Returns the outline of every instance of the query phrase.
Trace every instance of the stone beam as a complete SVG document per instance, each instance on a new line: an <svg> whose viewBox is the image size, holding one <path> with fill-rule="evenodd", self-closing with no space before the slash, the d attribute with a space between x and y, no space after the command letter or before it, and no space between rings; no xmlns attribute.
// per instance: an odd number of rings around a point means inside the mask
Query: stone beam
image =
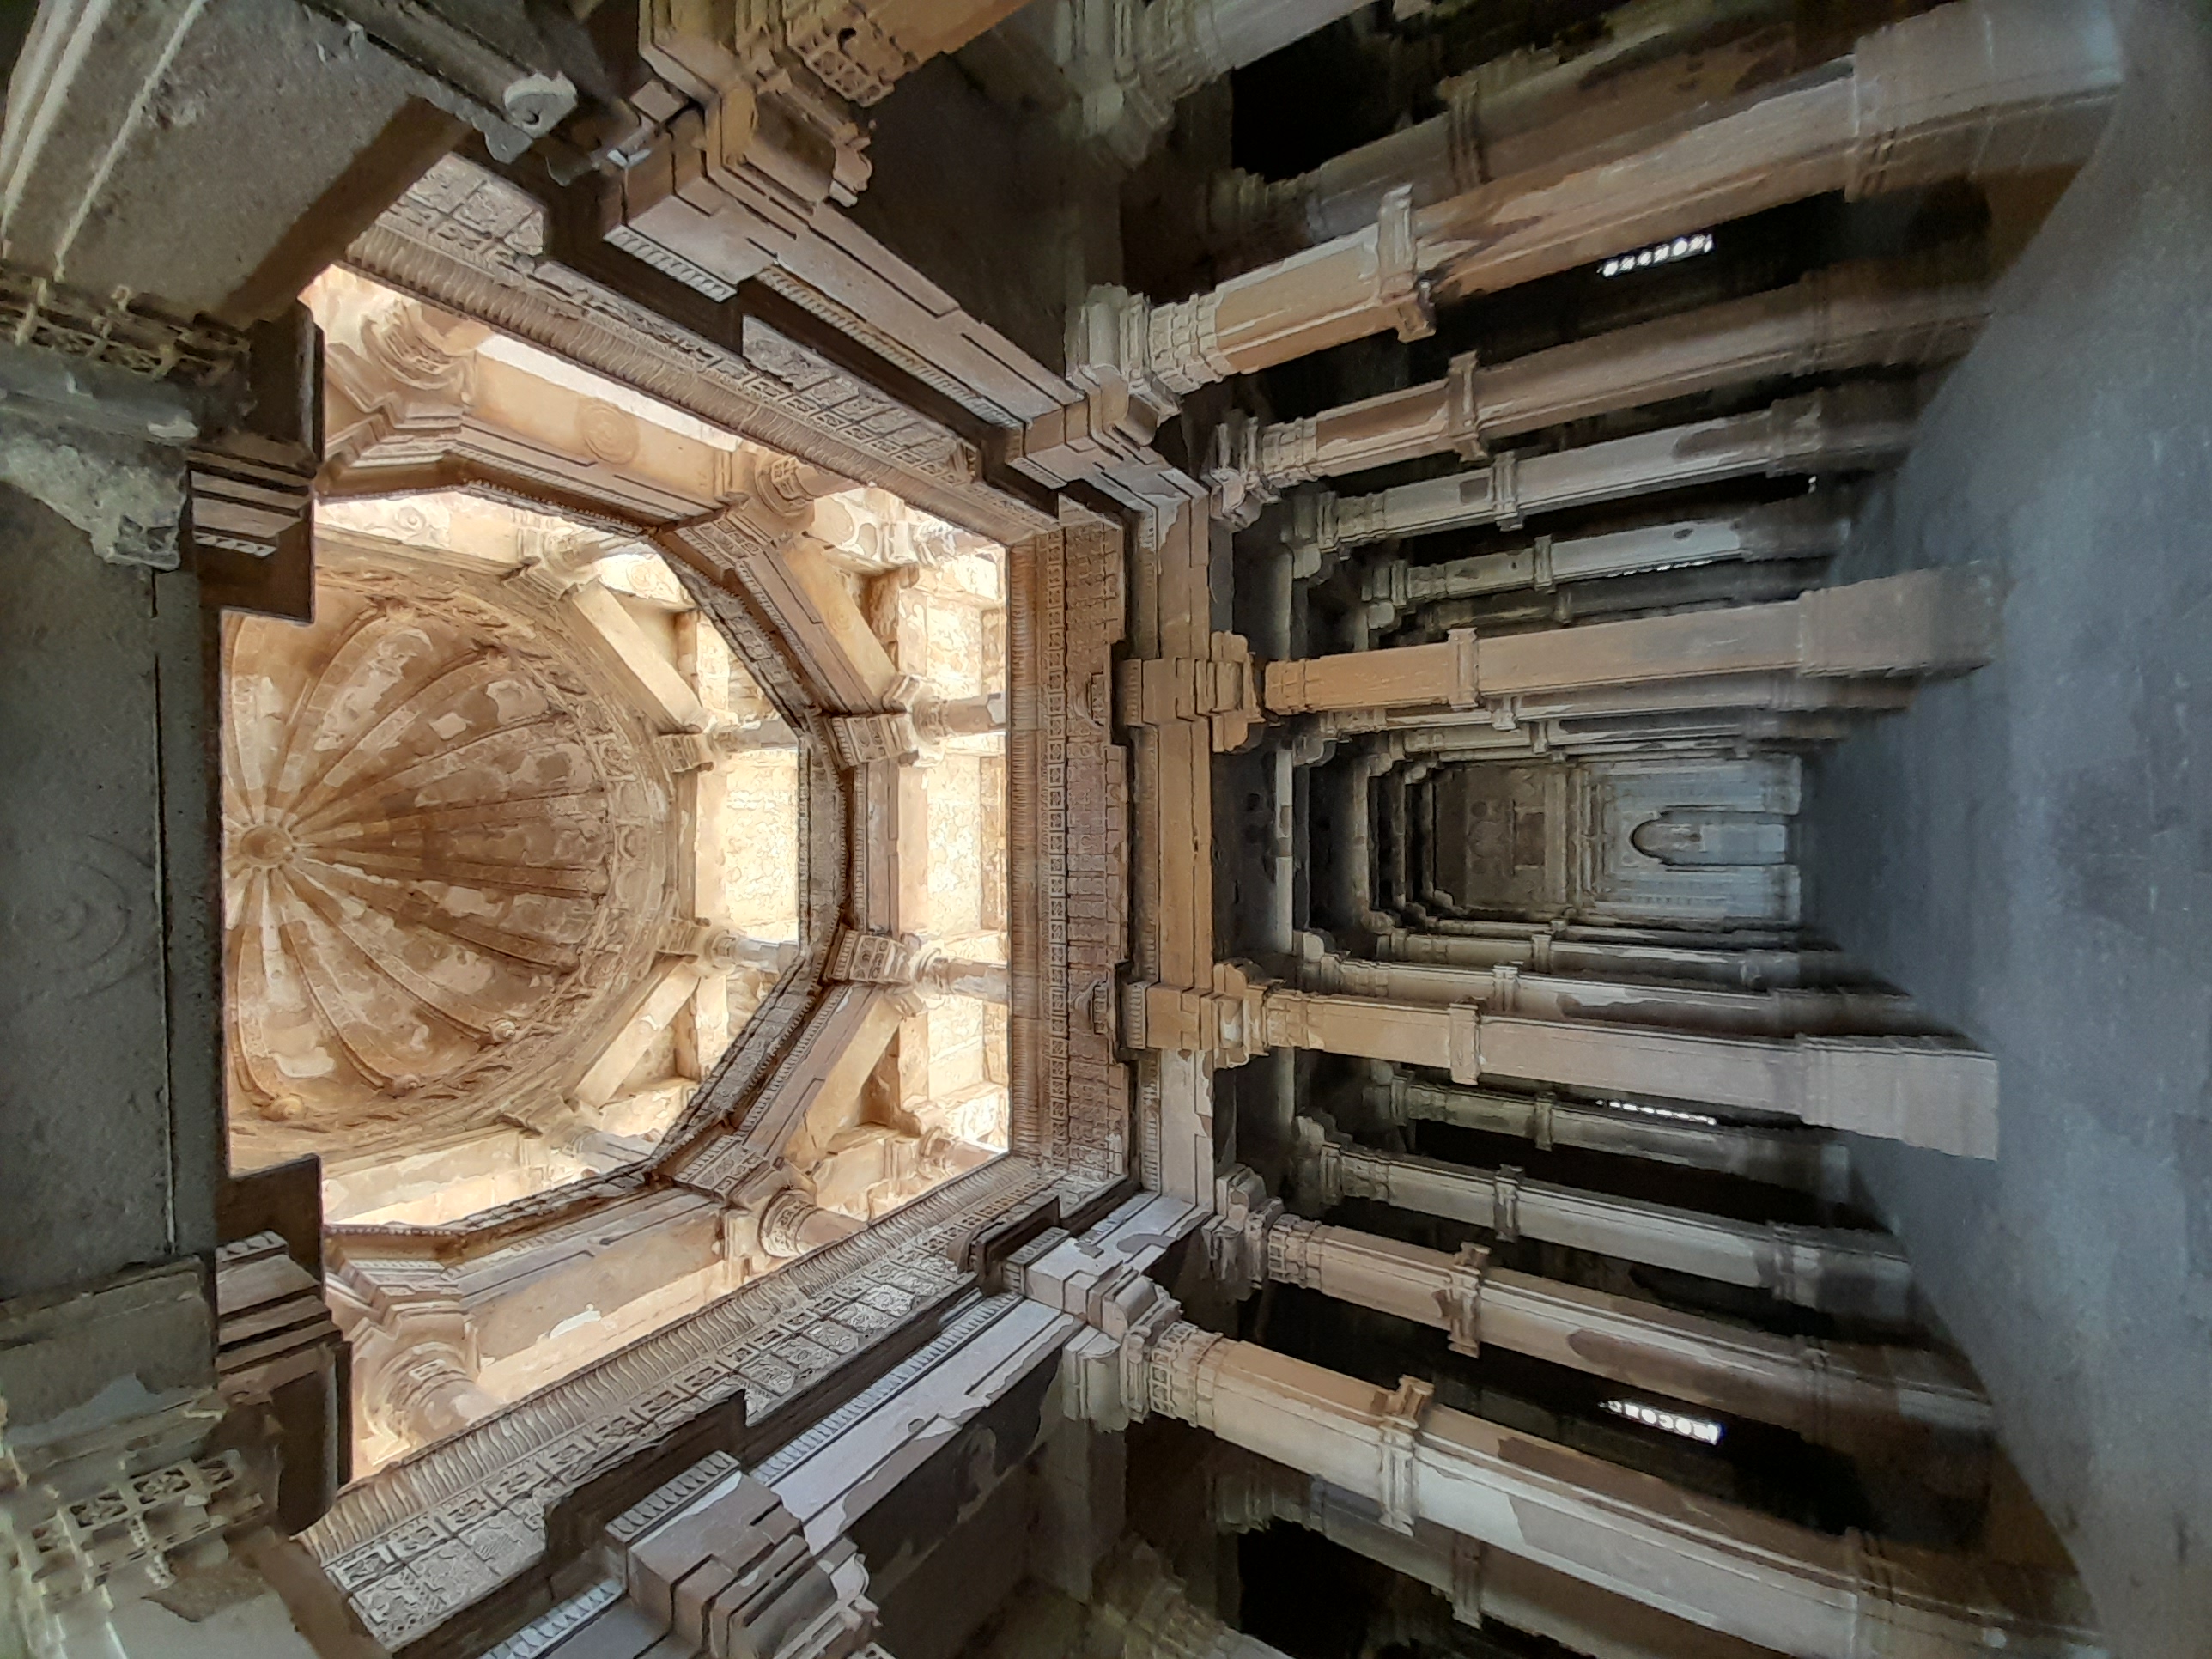
<svg viewBox="0 0 2212 1659"><path fill-rule="evenodd" d="M1174 1303L1150 1286L1133 1287L1104 1314L1126 1334L1079 1350L1088 1397L1139 1413L1158 1412L1376 1503L1384 1525L1404 1534L1426 1522L1692 1622L1808 1659L1855 1659L1874 1644L1901 1659L1948 1659L1986 1650L1994 1633L2009 1655L2067 1659L2096 1645L2086 1597L2071 1577L1853 1535L1838 1538L1683 1490L1669 1483L1432 1403L1431 1385L1412 1378L1388 1389L1182 1322Z"/></svg>
<svg viewBox="0 0 2212 1659"><path fill-rule="evenodd" d="M1293 1166L1299 1207L1323 1212L1346 1198L1364 1198L1419 1213L1444 1217L1493 1232L1504 1242L1523 1237L1760 1291L1784 1302L1894 1327L1909 1322L1913 1304L1912 1273L1902 1250L1885 1235L1850 1230L1754 1223L1527 1179L1517 1169L1486 1170L1428 1158L1377 1152L1348 1143L1325 1118L1300 1119Z"/></svg>
<svg viewBox="0 0 2212 1659"><path fill-rule="evenodd" d="M1135 974L1178 1006L1201 997L1213 981L1212 755L1242 740L1256 710L1256 690L1241 639L1212 630L1208 574L1215 529L1201 503L1191 502L1139 542L1129 611L1131 659L1118 663L1120 709L1128 724L1132 776L1129 801ZM1211 1044L1194 1043L1146 1062L1156 1073L1139 1079L1139 1143L1158 1150L1158 1168L1146 1171L1166 1193L1202 1205L1212 1183L1212 1061L1199 1055Z"/></svg>
<svg viewBox="0 0 2212 1659"><path fill-rule="evenodd" d="M378 495L468 485L507 495L526 507L547 502L641 529L688 520L743 500L761 456L651 418L651 405L629 396L615 402L483 348L492 336L485 325L340 273L325 277L314 297L327 337L328 458L318 486L329 496Z"/></svg>
<svg viewBox="0 0 2212 1659"><path fill-rule="evenodd" d="M1443 963L1462 968L1522 967L1540 973L1560 973L1604 978L1683 981L1757 991L1850 984L1856 972L1845 954L1828 949L1783 949L1661 942L1656 939L1586 938L1555 933L1548 927L1477 922L1464 925L1481 931L1436 933L1396 929L1377 935L1375 954L1384 962Z"/></svg>
<svg viewBox="0 0 2212 1659"><path fill-rule="evenodd" d="M670 557L719 581L741 582L748 596L768 612L822 708L858 715L900 711L901 677L837 568L799 536L816 496L841 486L843 482L786 458L775 458L755 467L753 489L744 506L656 531L653 540Z"/></svg>
<svg viewBox="0 0 2212 1659"><path fill-rule="evenodd" d="M1838 191L1857 198L1942 181L2079 163L2094 145L2121 79L2116 37L2106 13L2040 0L1955 0L1863 38L1841 71L1794 81L1755 100L1700 111L1415 210L1409 183L1399 183L1381 200L1374 223L1175 304L1158 306L1115 289L1097 289L1070 325L1070 375L1090 383L1117 378L1162 414L1197 387L1389 329L1413 338L1429 331L1429 305L1506 288L1796 200Z"/></svg>
<svg viewBox="0 0 2212 1659"><path fill-rule="evenodd" d="M1261 424L1235 417L1216 431L1210 472L1218 511L1244 523L1293 485L1443 453L1485 457L1500 440L1591 416L1754 382L1863 368L1936 363L1959 356L1971 345L1987 313L1987 292L1978 282L1926 283L1925 259L1843 265L1814 272L1795 285L1601 334L1497 364L1482 364L1472 352L1454 360L1447 378L1288 422Z"/></svg>

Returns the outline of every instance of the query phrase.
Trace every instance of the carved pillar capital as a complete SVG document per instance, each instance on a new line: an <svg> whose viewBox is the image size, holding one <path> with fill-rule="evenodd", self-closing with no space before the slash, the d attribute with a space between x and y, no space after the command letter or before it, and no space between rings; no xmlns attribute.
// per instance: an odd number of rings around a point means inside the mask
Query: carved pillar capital
<svg viewBox="0 0 2212 1659"><path fill-rule="evenodd" d="M1238 1164L1218 1177L1215 1185L1215 1217L1206 1224L1201 1235L1215 1278L1240 1298L1258 1289L1269 1279L1271 1238L1283 1215L1283 1203L1269 1197L1261 1176L1248 1168Z"/></svg>
<svg viewBox="0 0 2212 1659"><path fill-rule="evenodd" d="M1434 1384L1408 1376L1383 1400L1377 1424L1379 1470L1377 1497L1384 1525L1400 1534L1411 1534L1421 1513L1417 1489L1418 1467L1416 1455L1423 1419L1435 1395Z"/></svg>
<svg viewBox="0 0 2212 1659"><path fill-rule="evenodd" d="M841 927L834 936L824 971L825 979L844 983L911 986L915 983L920 949L915 941Z"/></svg>
<svg viewBox="0 0 2212 1659"><path fill-rule="evenodd" d="M864 1224L851 1218L822 1208L802 1189L793 1186L776 1194L760 1209L757 1234L762 1251L771 1256L787 1260L805 1255L818 1247L851 1236Z"/></svg>
<svg viewBox="0 0 2212 1659"><path fill-rule="evenodd" d="M663 927L658 944L660 954L694 961L703 973L720 975L747 969L778 974L788 969L803 953L803 946L796 940L776 941L757 939L724 921L708 919L672 921Z"/></svg>
<svg viewBox="0 0 2212 1659"><path fill-rule="evenodd" d="M1302 1211L1324 1211L1351 1194L1346 1184L1347 1138L1336 1133L1334 1121L1324 1115L1301 1115L1295 1126L1292 1176L1296 1197Z"/></svg>
<svg viewBox="0 0 2212 1659"><path fill-rule="evenodd" d="M924 741L913 715L901 709L886 713L832 716L828 723L839 765L850 769L881 760L913 761L923 755Z"/></svg>

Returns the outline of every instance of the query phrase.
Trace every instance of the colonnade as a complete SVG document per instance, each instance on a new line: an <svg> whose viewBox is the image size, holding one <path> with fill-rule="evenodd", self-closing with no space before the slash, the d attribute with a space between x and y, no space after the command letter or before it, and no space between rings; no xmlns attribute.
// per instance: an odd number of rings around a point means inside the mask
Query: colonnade
<svg viewBox="0 0 2212 1659"><path fill-rule="evenodd" d="M1448 111L1282 185L1217 179L1205 229L1228 279L1187 296L1097 289L1068 328L1068 374L1131 429L1207 410L1204 501L1158 505L1133 554L1129 653L1116 683L1136 780L1134 963L1121 1000L1149 1182L1197 1207L1215 1285L1259 1306L1189 1318L1157 1286L1103 1272L1079 1295L1054 1255L1028 1291L1087 1320L1069 1389L1103 1426L1162 1414L1297 1473L1227 1460L1215 1491L1225 1525L1295 1520L1449 1595L1454 1607L1602 1655L2091 1654L2097 1644L2075 1584L1989 1560L1963 1528L1917 1543L1826 1531L1664 1476L1791 1440L1867 1492L1912 1485L1972 1503L1988 1480L1991 1408L1968 1368L1928 1335L1905 1254L1853 1209L1846 1133L1988 1159L1999 1144L1996 1060L1808 927L1798 864L1806 753L1995 654L1998 607L1971 568L1829 580L1869 477L1902 459L1941 367L1971 349L1987 308L1990 248L1971 239L1753 283L1747 216L1833 194L1846 201L2081 161L2095 141L2119 78L2109 21L2036 0L1961 0L1881 27L1814 73L1808 36L1754 5L1638 4L1607 20L1626 62L1572 85L1539 54L1452 88ZM1492 356L1465 301L1553 276L1562 313L1540 349ZM1609 278L1711 253L1714 274L1607 308ZM1666 45L1704 27L1710 52L1668 58ZM1391 331L1409 347L1324 354Z"/></svg>

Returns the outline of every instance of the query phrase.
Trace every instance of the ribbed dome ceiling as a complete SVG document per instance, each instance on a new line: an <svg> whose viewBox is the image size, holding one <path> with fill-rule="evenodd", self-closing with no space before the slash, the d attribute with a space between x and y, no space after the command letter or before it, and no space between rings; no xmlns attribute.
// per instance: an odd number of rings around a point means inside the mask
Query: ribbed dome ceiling
<svg viewBox="0 0 2212 1659"><path fill-rule="evenodd" d="M492 581L375 569L357 560L325 568L312 627L247 618L232 633L224 806L234 1127L255 1138L309 1145L346 1129L349 1152L390 1133L452 1128L532 1103L529 1087L556 1088L559 1062L602 1027L605 993L649 964L658 925L670 911L669 784L641 725L597 688L591 655L556 621Z"/></svg>

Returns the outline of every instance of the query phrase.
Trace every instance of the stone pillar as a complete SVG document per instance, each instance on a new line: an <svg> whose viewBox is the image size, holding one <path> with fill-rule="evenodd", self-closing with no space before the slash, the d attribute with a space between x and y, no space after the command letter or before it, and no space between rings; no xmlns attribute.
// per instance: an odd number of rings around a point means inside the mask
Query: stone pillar
<svg viewBox="0 0 2212 1659"><path fill-rule="evenodd" d="M351 1269L344 1274L348 1289L370 1285L374 1315L350 1328L356 1405L364 1421L411 1449L444 1437L495 1413L502 1403L477 1381L480 1360L475 1321L456 1297L421 1294L404 1286L389 1297L371 1274Z"/></svg>
<svg viewBox="0 0 2212 1659"><path fill-rule="evenodd" d="M798 1188L781 1190L763 1206L757 1221L760 1249L769 1256L787 1260L803 1255L819 1247L854 1235L864 1224L854 1218L821 1207Z"/></svg>
<svg viewBox="0 0 2212 1659"><path fill-rule="evenodd" d="M1573 1089L1599 1097L1703 1102L1720 1108L1774 1113L1820 1127L1842 1128L1966 1156L1994 1158L1996 1147L1996 1068L1993 1058L1962 1044L1929 1038L1731 1037L1574 1020L1549 1021L1489 1014L1474 1006L1443 1008L1279 990L1247 988L1216 995L1222 1013L1247 1031L1248 1049L1289 1046L1437 1068L1463 1085L1492 1075Z"/></svg>
<svg viewBox="0 0 2212 1659"><path fill-rule="evenodd" d="M1456 1351L1473 1355L1486 1343L1606 1378L1614 1383L1786 1428L1808 1439L1862 1457L1923 1457L1933 1448L1984 1443L1992 1430L1990 1404L1962 1368L1936 1354L1905 1348L1787 1338L1488 1265L1487 1252L1473 1246L1455 1256L1349 1230L1282 1216L1267 1225L1263 1265L1267 1277L1447 1331Z"/></svg>
<svg viewBox="0 0 2212 1659"><path fill-rule="evenodd" d="M1850 526L1848 514L1832 495L1824 494L1691 519L1637 526L1592 536L1558 538L1539 536L1521 548L1426 565L1386 558L1370 564L1360 575L1364 626L1376 632L1393 627L1407 610L1527 589L1547 590L1565 584L1710 564L1826 558L1842 547Z"/></svg>
<svg viewBox="0 0 2212 1659"><path fill-rule="evenodd" d="M1373 1152L1334 1136L1328 1121L1307 1116L1299 1121L1295 1176L1301 1209L1323 1212L1346 1198L1370 1199L1417 1212L1445 1217L1494 1232L1502 1242L1525 1237L1765 1291L1781 1300L1858 1319L1898 1326L1911 1319L1913 1284L1904 1253L1883 1234L1749 1222L1526 1180L1518 1170L1483 1170L1421 1157Z"/></svg>
<svg viewBox="0 0 2212 1659"><path fill-rule="evenodd" d="M1208 1481L1216 1522L1225 1530L1243 1532L1282 1519L1316 1532L1335 1543L1427 1586L1449 1602L1455 1619L1472 1627L1495 1622L1548 1638L1592 1659L1771 1659L1771 1651L1720 1632L1705 1629L1425 1522L1402 1532L1386 1526L1373 1502L1273 1462L1231 1453L1222 1455Z"/></svg>
<svg viewBox="0 0 2212 1659"><path fill-rule="evenodd" d="M1154 1549L1129 1538L1099 1567L1092 1603L1091 1635L1086 1651L1115 1655L1116 1659L1285 1659L1278 1649L1244 1634L1195 1604Z"/></svg>
<svg viewBox="0 0 2212 1659"><path fill-rule="evenodd" d="M1507 451L1486 465L1364 496L1343 498L1323 490L1297 495L1285 533L1299 571L1310 574L1322 554L1385 539L1492 523L1511 530L1535 514L1617 501L1655 491L1763 474L1782 476L1856 471L1887 465L1904 453L1912 439L1914 408L1909 388L1881 383L1857 383L1780 401L1759 410L1526 458Z"/></svg>
<svg viewBox="0 0 2212 1659"><path fill-rule="evenodd" d="M985 736L1005 732L1006 726L1006 698L1005 693L992 693L971 698L943 700L928 697L918 702L913 712L918 734L925 743L942 743L950 738Z"/></svg>
<svg viewBox="0 0 2212 1659"><path fill-rule="evenodd" d="M1831 949L1698 944L1696 934L1629 935L1624 938L1593 937L1540 925L1466 921L1445 918L1431 920L1437 933L1396 928L1377 933L1374 951L1380 961L1484 969L1514 967L1547 973L1700 984L1753 991L1845 986L1862 975L1845 954ZM1446 922L1455 923L1453 931L1440 931Z"/></svg>
<svg viewBox="0 0 2212 1659"><path fill-rule="evenodd" d="M918 982L927 990L946 995L971 997L1001 1005L1011 1003L1011 970L1007 963L974 961L941 955L926 955L919 970Z"/></svg>
<svg viewBox="0 0 2212 1659"><path fill-rule="evenodd" d="M1604 147L1595 158L1546 167L1414 210L1410 185L1401 183L1382 199L1376 223L1175 304L1157 307L1118 289L1096 289L1071 325L1070 375L1095 385L1116 378L1163 416L1196 387L1389 329L1419 335L1429 303L1493 291L1831 191L1861 198L1956 178L2079 163L2093 147L2121 79L2116 38L2106 14L2047 0L1956 0L1864 38L1844 73L1797 80L1747 106L1725 105L1710 119L1665 125L1641 148Z"/></svg>
<svg viewBox="0 0 2212 1659"><path fill-rule="evenodd" d="M1374 1502L1384 1526L1405 1535L1425 1522L1691 1621L1805 1659L1855 1659L1874 1650L1900 1659L1955 1659L1996 1646L2025 1659L2069 1659L2095 1644L2086 1597L2071 1578L1848 1534L1838 1538L1767 1516L1431 1403L1431 1387L1412 1377L1388 1389L1182 1322L1176 1304L1151 1286L1127 1286L1105 1312L1126 1334L1078 1347L1079 1392L1096 1407L1166 1414Z"/></svg>
<svg viewBox="0 0 2212 1659"><path fill-rule="evenodd" d="M1986 585L1972 574L1927 570L1808 592L1794 600L1650 617L1479 639L1473 629L1455 630L1446 641L1270 663L1264 672L1262 699L1270 715L1357 709L1482 710L1497 724L1601 714L1656 712L1729 698L1747 705L1792 707L1798 683L1956 673L1985 663L1993 650L1994 614Z"/></svg>
<svg viewBox="0 0 2212 1659"><path fill-rule="evenodd" d="M1810 66L1802 49L1777 51L1779 29L1758 27L1770 19L1786 24L1790 9L1761 0L1632 0L1605 15L1601 40L1527 48L1487 62L1437 87L1444 112L1335 157L1304 175L1271 183L1239 170L1216 176L1209 188L1206 227L1210 247L1269 258L1352 233L1372 222L1382 197L1401 182L1411 185L1414 207L1422 208L1595 144L1673 118ZM1694 49L1660 57L1679 45Z"/></svg>
<svg viewBox="0 0 2212 1659"><path fill-rule="evenodd" d="M1725 1173L1814 1194L1828 1202L1839 1202L1848 1194L1848 1150L1841 1140L1803 1130L1767 1129L1699 1120L1698 1115L1650 1107L1610 1108L1563 1100L1549 1093L1520 1094L1430 1083L1384 1066L1385 1078L1367 1085L1363 1095L1366 1126L1380 1129L1428 1120L1531 1140L1541 1150L1570 1146Z"/></svg>
<svg viewBox="0 0 2212 1659"><path fill-rule="evenodd" d="M1215 79L1273 53L1360 8L1358 0L1071 0L1064 8L1071 47L1062 66L1081 97L1083 127L1131 165L1140 162L1172 124L1179 100Z"/></svg>
<svg viewBox="0 0 2212 1659"><path fill-rule="evenodd" d="M1907 998L1881 989L1783 988L1748 990L1530 971L1512 962L1482 967L1437 961L1364 961L1329 952L1319 934L1303 933L1297 966L1300 988L1320 993L1359 995L1433 1006L1473 1004L1492 1012L1548 1019L1601 1020L1731 1035L1927 1035L1941 1030Z"/></svg>
<svg viewBox="0 0 2212 1659"><path fill-rule="evenodd" d="M1218 510L1244 523L1290 486L1444 453L1474 459L1489 453L1498 440L1583 418L1731 386L1849 369L1946 362L1967 349L1986 314L1986 292L1978 282L1916 286L1926 260L1845 265L1814 272L1795 285L1595 336L1492 366L1470 353L1454 360L1447 378L1289 422L1261 425L1236 419L1217 430L1211 471Z"/></svg>

